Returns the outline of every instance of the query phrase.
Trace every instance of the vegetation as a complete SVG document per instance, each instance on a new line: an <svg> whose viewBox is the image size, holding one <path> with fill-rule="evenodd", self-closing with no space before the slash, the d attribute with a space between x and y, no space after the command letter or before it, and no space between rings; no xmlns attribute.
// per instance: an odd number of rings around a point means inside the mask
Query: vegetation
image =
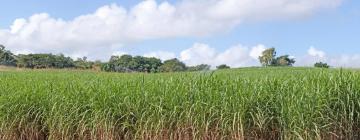
<svg viewBox="0 0 360 140"><path fill-rule="evenodd" d="M116 139L359 139L360 105L360 72L356 71L325 69L288 68L248 68L202 73L125 74L87 72L89 71L59 71L53 70L0 72L0 139L14 140L21 139L33 140L50 139L70 139L74 140L93 139L111 140Z"/></svg>
<svg viewBox="0 0 360 140"><path fill-rule="evenodd" d="M29 54L27 55L18 55L17 58L17 64L15 64L19 67L35 69L54 68L60 68L58 69L65 68L70 68L75 66L74 62L73 61L70 57L65 57L64 55L60 54L61 55L45 54Z"/></svg>
<svg viewBox="0 0 360 140"><path fill-rule="evenodd" d="M225 65L227 64L223 64L218 66L217 65L217 69L221 70L222 69L230 69L230 66Z"/></svg>
<svg viewBox="0 0 360 140"><path fill-rule="evenodd" d="M262 52L262 56L259 57L259 60L262 65L266 67L271 66L291 66L296 62L295 59L291 58L290 57L289 55L285 55L277 57L276 56L276 52L275 48L269 48Z"/></svg>
<svg viewBox="0 0 360 140"><path fill-rule="evenodd" d="M16 66L16 59L14 55L15 54L13 54L9 51L4 49L6 48L2 45L0 45L0 65L9 66Z"/></svg>
<svg viewBox="0 0 360 140"><path fill-rule="evenodd" d="M194 66L187 66L182 62L175 58L173 59L167 60L163 63L160 59L152 57L134 56L129 55L115 56L111 56L110 60L104 63L100 61L88 61L87 57L79 58L74 61L71 57L66 57L62 54L57 55L49 54L31 54L23 55L25 54L13 55L10 51L6 50L4 46L0 45L0 65L7 66L16 66L20 68L41 69L61 69L68 68L85 70L88 69L94 69L99 71L112 72L142 72L147 73L168 72L191 71L200 71L209 70L212 66L205 64Z"/></svg>
<svg viewBox="0 0 360 140"><path fill-rule="evenodd" d="M320 62L318 62L314 64L314 67L321 68L330 68L330 66L326 63Z"/></svg>
<svg viewBox="0 0 360 140"><path fill-rule="evenodd" d="M181 71L185 71L187 67L186 66L184 63L175 58L173 59L172 59L164 61L164 63L161 67L160 65L159 71L162 72L172 72Z"/></svg>
<svg viewBox="0 0 360 140"><path fill-rule="evenodd" d="M187 70L190 71L206 71L210 70L211 66L206 64L200 64L200 65L188 67Z"/></svg>
<svg viewBox="0 0 360 140"><path fill-rule="evenodd" d="M269 66L273 65L275 59L276 53L275 48L269 48L262 52L262 56L259 57L259 59L260 63L264 66Z"/></svg>
<svg viewBox="0 0 360 140"><path fill-rule="evenodd" d="M159 71L159 68L162 64L161 60L156 58L149 58L140 56L136 56L134 57L130 55L123 55L121 56L112 56L109 61L109 63L103 65L103 70L109 72L150 72L154 73Z"/></svg>
<svg viewBox="0 0 360 140"><path fill-rule="evenodd" d="M200 71L209 70L212 66L205 64L194 66L187 66L182 62L176 58L168 60L165 60L163 63L160 59L152 57L134 56L129 55L115 56L111 56L110 60L104 63L100 61L95 61L95 62L87 60L87 57L79 58L75 61L69 57L65 57L65 56L61 54L57 55L49 54L26 54L28 55L21 54L16 56L9 51L5 50L5 46L0 45L0 65L11 66L16 66L21 68L42 69L52 68L61 69L66 68L83 69L94 69L109 72L142 72L147 73L168 72L191 71ZM260 63L265 67L272 66L292 66L296 61L288 55L284 55L276 58L276 53L275 48L270 48L265 50L259 58ZM230 67L225 64L216 67L218 69L229 69Z"/></svg>

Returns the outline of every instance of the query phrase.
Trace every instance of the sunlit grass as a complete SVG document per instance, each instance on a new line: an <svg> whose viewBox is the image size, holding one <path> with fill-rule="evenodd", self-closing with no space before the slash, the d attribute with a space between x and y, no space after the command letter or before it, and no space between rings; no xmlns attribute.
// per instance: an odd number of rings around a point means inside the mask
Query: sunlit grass
<svg viewBox="0 0 360 140"><path fill-rule="evenodd" d="M102 73L74 71L14 71L0 72L0 139L19 139L23 138L34 139L101 139L105 140L116 139L276 139L359 139L360 83L360 72L345 70L331 70L303 68L245 68L243 69L189 73L135 74Z"/></svg>

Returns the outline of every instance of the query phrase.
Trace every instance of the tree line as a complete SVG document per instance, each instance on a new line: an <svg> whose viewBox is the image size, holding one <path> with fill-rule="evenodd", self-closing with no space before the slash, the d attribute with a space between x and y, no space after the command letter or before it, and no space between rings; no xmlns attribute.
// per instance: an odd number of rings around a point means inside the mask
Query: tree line
<svg viewBox="0 0 360 140"><path fill-rule="evenodd" d="M62 54L55 55L50 53L51 54L23 54L15 55L10 51L5 49L4 45L0 45L0 65L8 66L12 66L21 68L40 69L62 69L66 68L71 69L94 69L109 72L144 72L148 73L167 72L192 71L199 71L210 70L211 66L206 64L203 64L195 66L187 66L182 62L176 58L164 61L163 63L159 58L152 57L134 56L128 55L116 56L112 56L108 62L94 61L89 60L85 57L74 60L70 57L65 56Z"/></svg>
<svg viewBox="0 0 360 140"><path fill-rule="evenodd" d="M83 69L81 70L92 69L99 70L109 72L142 72L149 73L168 72L191 71L201 71L210 70L211 66L206 64L202 64L195 66L187 66L186 64L175 58L174 59L166 60L162 62L160 59L153 57L148 57L127 55L117 56L111 56L108 62L94 61L89 60L85 57L74 60L70 57L65 56L62 54L55 55L50 53L51 54L23 54L15 55L10 51L5 49L4 45L0 45L0 65L11 66L22 68L39 69L46 69L50 68L57 69ZM277 57L275 48L269 48L262 52L262 54L259 58L259 62L265 67L288 66L292 66L296 61L288 55L284 55ZM328 68L329 66L325 63L319 62L315 64L315 67ZM218 69L229 69L230 67L224 64L215 67Z"/></svg>

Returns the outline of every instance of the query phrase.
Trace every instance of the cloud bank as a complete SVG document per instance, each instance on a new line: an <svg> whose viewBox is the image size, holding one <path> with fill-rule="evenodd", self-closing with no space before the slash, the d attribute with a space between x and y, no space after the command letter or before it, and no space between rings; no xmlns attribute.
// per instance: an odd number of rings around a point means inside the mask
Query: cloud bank
<svg viewBox="0 0 360 140"><path fill-rule="evenodd" d="M317 62L325 62L329 64L330 66L337 67L355 68L359 68L360 66L360 55L358 54L352 54L332 55L328 55L325 51L317 49L313 46L309 48L306 55L297 58L298 63L297 61L296 65L299 66L312 66Z"/></svg>
<svg viewBox="0 0 360 140"><path fill-rule="evenodd" d="M193 46L180 52L179 54L172 52L161 51L153 52L144 55L144 56L160 58L160 59L165 60L175 57L184 62L189 66L193 66L201 64L209 64L214 68L219 65L224 64L228 65L235 68L238 67L261 66L260 65L258 57L261 56L263 51L270 47L260 44L253 46L245 46L240 44L238 45L231 46L222 51L217 50L209 45L202 43L195 43ZM311 46L304 55L294 56L290 56L296 59L295 66L302 66L311 67L317 62L324 62L334 67L360 68L360 55L358 54L329 55L324 51ZM284 54L280 51L281 55Z"/></svg>
<svg viewBox="0 0 360 140"><path fill-rule="evenodd" d="M16 19L10 27L6 29L0 29L0 43L5 45L11 50L17 53L64 53L73 57L84 56L89 56L90 59L104 59L124 46L129 43L152 39L162 39L166 38L210 36L221 32L228 31L245 22L249 22L271 20L283 20L307 17L325 9L337 8L342 2L342 0L242 0L184 0L173 4L166 2L159 3L154 0L145 0L130 8L125 8L116 4L107 5L99 8L93 13L78 16L71 20L64 20L60 18L52 17L46 13L35 14L30 17ZM225 54L231 55L231 51L216 55L219 62L226 58ZM199 44L193 49L208 49L208 47ZM238 51L245 51L244 48L238 46L231 48ZM207 54L210 56L200 56L203 57L214 57L215 54ZM236 57L227 59L240 59ZM186 51L184 54L186 60Z"/></svg>
<svg viewBox="0 0 360 140"><path fill-rule="evenodd" d="M236 45L231 47L227 49L222 52L217 52L214 48L208 47L210 46L206 44L196 43L190 48L185 50L180 53L180 60L184 61L186 64L192 66L200 64L209 64L213 66L214 67L218 65L225 64L234 67L254 66L258 65L257 60L258 62L258 58L261 54L266 48L265 46L261 44L253 47L249 47L241 45Z"/></svg>

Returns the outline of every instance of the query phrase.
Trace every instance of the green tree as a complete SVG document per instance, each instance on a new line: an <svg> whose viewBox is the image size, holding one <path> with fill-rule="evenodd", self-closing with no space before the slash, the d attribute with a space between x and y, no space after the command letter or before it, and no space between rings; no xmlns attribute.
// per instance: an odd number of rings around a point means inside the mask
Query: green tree
<svg viewBox="0 0 360 140"><path fill-rule="evenodd" d="M101 66L101 71L110 72L115 72L114 69L114 65L113 65L109 63L102 63Z"/></svg>
<svg viewBox="0 0 360 140"><path fill-rule="evenodd" d="M123 56L118 57L120 56L113 56L113 58L111 58L115 60L111 60L110 59L110 63L113 65L114 65L114 71L117 72L128 72L132 71L132 68L130 67L134 67L137 65L133 63L135 62L131 62L133 61L133 57L130 55L121 55Z"/></svg>
<svg viewBox="0 0 360 140"><path fill-rule="evenodd" d="M294 58L290 58L290 56L289 55L285 55L277 57L276 56L277 53L276 52L275 48L269 48L262 52L262 56L259 57L259 60L262 65L266 67L271 66L294 66L292 65L296 62Z"/></svg>
<svg viewBox="0 0 360 140"><path fill-rule="evenodd" d="M75 66L74 63L73 59L69 57L64 56L63 54L58 54L60 55L56 55L52 56L54 57L54 62L52 62L54 67L57 68L73 68Z"/></svg>
<svg viewBox="0 0 360 140"><path fill-rule="evenodd" d="M88 62L87 57L82 57L84 58L79 58L74 62L75 66L75 68L80 69L84 69L82 70L88 69L92 69L93 67L94 62L89 61Z"/></svg>
<svg viewBox="0 0 360 140"><path fill-rule="evenodd" d="M223 64L221 65L220 65L216 67L218 70L223 69L230 69L230 66L225 65L227 64Z"/></svg>
<svg viewBox="0 0 360 140"><path fill-rule="evenodd" d="M163 64L162 63L160 59L155 58L151 58L140 56L136 56L134 57L130 55L123 55L121 56L113 56L110 58L109 63L102 65L102 70L106 71L119 72L154 72L152 73L158 72L159 67Z"/></svg>
<svg viewBox="0 0 360 140"><path fill-rule="evenodd" d="M203 71L210 70L211 66L206 64L200 64L200 65L188 67L187 70L190 71Z"/></svg>
<svg viewBox="0 0 360 140"><path fill-rule="evenodd" d="M275 66L291 66L296 62L295 59L289 57L289 55L284 55L276 58L274 63L272 64Z"/></svg>
<svg viewBox="0 0 360 140"><path fill-rule="evenodd" d="M275 48L269 48L262 52L262 56L259 57L259 60L262 65L266 67L269 66L273 65L274 63L275 58L276 56L276 52Z"/></svg>
<svg viewBox="0 0 360 140"><path fill-rule="evenodd" d="M48 54L29 54L27 55L21 54L17 56L17 65L18 67L31 68L39 69L46 68L73 68L75 65L74 66L74 62L70 57L66 57L62 54L58 55Z"/></svg>
<svg viewBox="0 0 360 140"><path fill-rule="evenodd" d="M164 61L163 65L161 67L160 65L159 71L162 72L174 72L185 71L186 69L186 65L182 62L175 58L173 59L172 59Z"/></svg>
<svg viewBox="0 0 360 140"><path fill-rule="evenodd" d="M318 62L314 64L314 67L321 68L330 68L330 66L326 63L320 62Z"/></svg>
<svg viewBox="0 0 360 140"><path fill-rule="evenodd" d="M8 50L7 51L3 45L0 45L0 65L11 66L16 66L16 62L17 62L15 55L13 54Z"/></svg>
<svg viewBox="0 0 360 140"><path fill-rule="evenodd" d="M145 57L145 63L144 67L146 72L150 72L153 73L157 72L159 68L162 64L162 61L159 59L154 57L150 57L150 58Z"/></svg>

